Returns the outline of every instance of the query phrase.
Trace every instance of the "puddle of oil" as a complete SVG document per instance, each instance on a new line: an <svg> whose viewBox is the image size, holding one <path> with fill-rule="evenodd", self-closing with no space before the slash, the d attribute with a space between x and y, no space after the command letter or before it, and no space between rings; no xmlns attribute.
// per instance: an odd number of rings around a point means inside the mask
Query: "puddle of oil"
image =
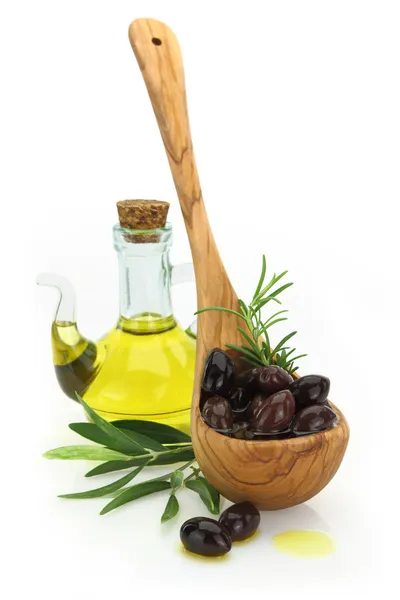
<svg viewBox="0 0 400 600"><path fill-rule="evenodd" d="M229 559L229 553L218 557L210 557L204 556L197 554L191 552L184 547L182 543L178 543L178 551L183 554L190 559L203 562L220 562L225 561Z"/></svg>
<svg viewBox="0 0 400 600"><path fill-rule="evenodd" d="M304 530L290 530L277 534L271 539L274 546L279 552L293 556L309 558L325 557L333 553L335 548L332 538L326 533L318 531Z"/></svg>

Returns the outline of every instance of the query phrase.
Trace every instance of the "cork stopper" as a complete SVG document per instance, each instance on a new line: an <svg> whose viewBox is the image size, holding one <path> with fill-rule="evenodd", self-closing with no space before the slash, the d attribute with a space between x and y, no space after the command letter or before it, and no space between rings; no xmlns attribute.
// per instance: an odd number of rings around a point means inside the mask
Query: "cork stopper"
<svg viewBox="0 0 400 600"><path fill-rule="evenodd" d="M141 230L148 230L161 228L165 226L168 212L170 206L168 202L153 200L125 200L117 202L118 215L121 227L128 229Z"/></svg>

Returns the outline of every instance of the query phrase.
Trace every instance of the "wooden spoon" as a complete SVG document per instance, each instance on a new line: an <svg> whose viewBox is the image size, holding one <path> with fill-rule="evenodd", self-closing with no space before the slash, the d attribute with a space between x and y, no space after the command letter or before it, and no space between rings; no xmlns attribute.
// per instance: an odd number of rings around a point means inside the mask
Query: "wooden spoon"
<svg viewBox="0 0 400 600"><path fill-rule="evenodd" d="M247 441L230 438L216 432L205 424L201 417L199 408L202 373L207 354L215 347L224 348L226 343L242 345L243 341L237 330L238 320L236 316L216 311L199 314L197 329L197 355L191 419L191 432L195 454L202 471L207 478L224 496L233 501L251 500L261 509L276 509L289 507L311 498L327 484L336 472L341 462L348 443L349 429L343 414L336 408L339 419L337 426L322 433L292 439L261 441ZM179 44L174 34L164 23L151 19L138 19L130 24L129 38L144 79L161 133L181 207L191 248L196 279L198 309L214 305L238 310L238 297L233 289L220 258L205 210L193 149L188 116L183 65Z"/></svg>

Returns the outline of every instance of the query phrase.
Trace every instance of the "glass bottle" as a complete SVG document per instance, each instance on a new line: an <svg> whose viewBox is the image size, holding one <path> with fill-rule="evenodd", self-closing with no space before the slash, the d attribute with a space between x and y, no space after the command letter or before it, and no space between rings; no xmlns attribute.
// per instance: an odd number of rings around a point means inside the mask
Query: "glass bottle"
<svg viewBox="0 0 400 600"><path fill-rule="evenodd" d="M62 389L70 397L76 399L75 392L81 395L92 408L107 420L130 419L142 419L163 422L187 432L190 427L190 410L195 364L195 335L189 331L184 331L174 318L171 303L171 285L194 280L192 263L172 267L169 256L172 238L172 226L167 222L164 228L141 231L127 230L118 225L113 228L114 246L118 254L120 315L116 326L95 344L80 334L75 319L75 293L69 281L56 275L43 274L38 277L38 284L56 286L62 296L52 328L53 357L57 378Z"/></svg>

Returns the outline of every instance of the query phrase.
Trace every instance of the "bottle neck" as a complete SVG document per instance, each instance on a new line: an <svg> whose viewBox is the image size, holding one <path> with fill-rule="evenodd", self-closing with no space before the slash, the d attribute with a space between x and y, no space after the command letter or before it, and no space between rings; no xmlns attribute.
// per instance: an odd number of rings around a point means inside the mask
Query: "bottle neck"
<svg viewBox="0 0 400 600"><path fill-rule="evenodd" d="M170 236L167 243L162 243L159 239L154 243L142 243L133 241L144 239L141 237L125 236L123 243L118 244L119 278L120 312L118 327L131 333L142 334L158 333L172 328L176 324L172 313L171 296L171 269L169 256L170 242Z"/></svg>

